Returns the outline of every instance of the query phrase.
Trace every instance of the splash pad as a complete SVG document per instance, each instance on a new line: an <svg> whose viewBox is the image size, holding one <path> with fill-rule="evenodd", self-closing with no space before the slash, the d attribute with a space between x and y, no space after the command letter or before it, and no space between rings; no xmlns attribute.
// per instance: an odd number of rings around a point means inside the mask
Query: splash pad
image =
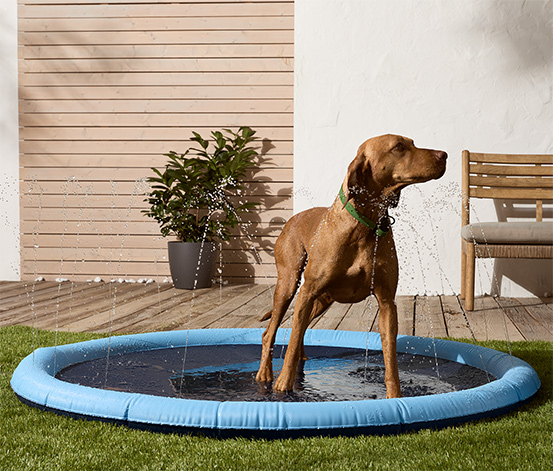
<svg viewBox="0 0 553 471"><path fill-rule="evenodd" d="M532 398L540 386L538 376L528 364L512 356L472 344L410 336L398 336L398 352L451 361L483 370L494 379L478 387L452 392L394 399L374 399L302 402L270 401L245 401L189 399L102 389L70 383L55 377L67 367L87 361L131 353L183 347L238 345L260 345L262 329L204 329L129 335L40 349L25 358L14 372L11 383L13 390L23 402L38 408L76 417L119 423L130 427L164 432L197 433L220 437L245 436L272 438L329 435L387 434L427 428L439 428L472 420L504 414ZM342 331L308 330L305 337L305 347L355 348L365 351L381 351L380 335L373 333ZM288 329L279 329L276 344L283 345L289 336Z"/></svg>

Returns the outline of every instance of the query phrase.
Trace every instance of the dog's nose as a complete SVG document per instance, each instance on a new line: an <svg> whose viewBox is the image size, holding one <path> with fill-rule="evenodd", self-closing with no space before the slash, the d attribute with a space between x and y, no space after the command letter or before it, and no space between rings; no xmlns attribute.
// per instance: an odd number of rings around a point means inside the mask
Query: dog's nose
<svg viewBox="0 0 553 471"><path fill-rule="evenodd" d="M434 151L434 153L435 157L439 160L446 160L448 156L446 152L442 151Z"/></svg>

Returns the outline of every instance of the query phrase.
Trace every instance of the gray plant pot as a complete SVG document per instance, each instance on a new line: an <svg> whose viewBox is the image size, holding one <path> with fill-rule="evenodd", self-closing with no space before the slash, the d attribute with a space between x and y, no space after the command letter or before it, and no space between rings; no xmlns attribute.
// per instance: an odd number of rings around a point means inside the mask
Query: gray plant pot
<svg viewBox="0 0 553 471"><path fill-rule="evenodd" d="M214 243L210 242L200 242L196 243L172 241L168 243L169 262L171 274L174 286L180 289L194 289L207 288L211 286L216 264L216 247Z"/></svg>

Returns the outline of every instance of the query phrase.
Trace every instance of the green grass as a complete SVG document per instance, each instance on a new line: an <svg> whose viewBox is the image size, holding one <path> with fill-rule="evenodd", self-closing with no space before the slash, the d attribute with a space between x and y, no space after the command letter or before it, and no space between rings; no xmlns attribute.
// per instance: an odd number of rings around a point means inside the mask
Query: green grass
<svg viewBox="0 0 553 471"><path fill-rule="evenodd" d="M55 344L55 334L23 327L0 328L0 470L171 470L236 469L283 470L310 469L333 470L454 470L540 470L553 468L553 342L519 342L511 344L513 354L531 364L538 373L543 385L535 399L509 415L434 431L428 430L396 436L364 436L352 438L317 438L285 440L216 439L194 436L156 434L103 423L72 419L34 409L19 402L9 387L10 376L20 360L35 348ZM57 344L91 339L94 335L57 333ZM487 342L482 345L507 352L506 342Z"/></svg>

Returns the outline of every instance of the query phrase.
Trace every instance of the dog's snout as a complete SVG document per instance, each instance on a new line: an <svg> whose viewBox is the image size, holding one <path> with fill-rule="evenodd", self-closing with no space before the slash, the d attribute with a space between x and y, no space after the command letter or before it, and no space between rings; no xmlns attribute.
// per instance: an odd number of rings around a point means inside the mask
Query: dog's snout
<svg viewBox="0 0 553 471"><path fill-rule="evenodd" d="M442 151L437 151L433 151L435 158L441 161L442 160L446 160L448 156L446 152Z"/></svg>

